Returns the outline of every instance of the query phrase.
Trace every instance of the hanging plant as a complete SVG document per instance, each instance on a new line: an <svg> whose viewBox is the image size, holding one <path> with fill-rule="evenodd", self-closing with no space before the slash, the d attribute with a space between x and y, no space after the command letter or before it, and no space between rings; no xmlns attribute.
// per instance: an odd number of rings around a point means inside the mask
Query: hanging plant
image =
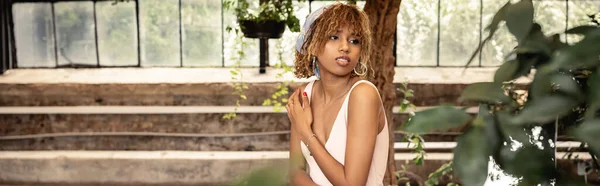
<svg viewBox="0 0 600 186"><path fill-rule="evenodd" d="M280 38L285 30L286 26L293 32L299 32L300 28L299 19L294 14L294 9L292 0L259 0L260 4L257 9L250 6L249 0L226 0L222 3L224 8L230 10L234 10L237 19L238 25L245 37L252 38ZM304 0L300 0L300 2L304 2Z"/></svg>

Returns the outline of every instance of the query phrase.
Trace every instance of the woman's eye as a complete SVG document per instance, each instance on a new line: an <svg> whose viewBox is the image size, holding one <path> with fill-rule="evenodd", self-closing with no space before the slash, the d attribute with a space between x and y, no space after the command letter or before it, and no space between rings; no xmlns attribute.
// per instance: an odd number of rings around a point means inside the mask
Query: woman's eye
<svg viewBox="0 0 600 186"><path fill-rule="evenodd" d="M333 40L337 40L339 38L336 36L330 36L330 39Z"/></svg>
<svg viewBox="0 0 600 186"><path fill-rule="evenodd" d="M354 40L350 40L350 43L354 44L358 44L361 42L357 39L352 39Z"/></svg>

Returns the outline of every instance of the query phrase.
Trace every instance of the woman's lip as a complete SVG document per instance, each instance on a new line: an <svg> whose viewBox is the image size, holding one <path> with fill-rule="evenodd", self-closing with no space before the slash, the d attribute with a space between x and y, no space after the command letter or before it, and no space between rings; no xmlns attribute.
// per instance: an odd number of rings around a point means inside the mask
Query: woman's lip
<svg viewBox="0 0 600 186"><path fill-rule="evenodd" d="M345 67L349 65L349 61L337 60L336 59L336 63L341 66L344 67Z"/></svg>
<svg viewBox="0 0 600 186"><path fill-rule="evenodd" d="M349 62L350 60L351 59L347 56L340 56L336 58L336 60L341 58L344 59Z"/></svg>

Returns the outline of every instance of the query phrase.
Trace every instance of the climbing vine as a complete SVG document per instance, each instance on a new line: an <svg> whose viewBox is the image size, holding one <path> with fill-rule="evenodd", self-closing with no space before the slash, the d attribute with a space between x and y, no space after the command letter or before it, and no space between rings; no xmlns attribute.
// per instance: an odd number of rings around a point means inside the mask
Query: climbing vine
<svg viewBox="0 0 600 186"><path fill-rule="evenodd" d="M265 99L262 104L264 106L273 106L274 112L280 112L285 108L282 106L288 102L287 97L289 92L288 89L289 84L295 82L292 80L282 80L284 75L293 71L293 67L289 66L284 62L283 57L284 49L282 40L277 40L276 48L278 49L277 56L280 63L274 65L275 68L280 70L275 77L279 83L276 88L276 90L270 97Z"/></svg>
<svg viewBox="0 0 600 186"><path fill-rule="evenodd" d="M228 32L235 32L235 44L234 48L235 54L234 56L233 54L230 60L235 61L234 69L230 70L231 78L233 81L232 85L235 91L232 94L237 96L236 104L233 111L224 115L223 118L230 120L237 116L237 111L240 106L240 101L245 99L246 101L247 97L244 93L244 89L248 89L248 85L243 80L243 73L241 70L241 61L247 56L243 49L249 47L249 43L244 40L243 34L241 34L240 28L227 27L226 30Z"/></svg>

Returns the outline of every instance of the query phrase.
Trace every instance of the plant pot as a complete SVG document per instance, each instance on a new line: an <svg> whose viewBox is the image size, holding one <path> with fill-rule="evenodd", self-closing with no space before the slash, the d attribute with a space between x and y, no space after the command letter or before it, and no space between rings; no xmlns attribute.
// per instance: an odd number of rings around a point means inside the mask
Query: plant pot
<svg viewBox="0 0 600 186"><path fill-rule="evenodd" d="M250 38L272 38L274 39L281 38L283 33L285 30L285 21L281 21L267 20L258 22L251 20L240 20L239 23L243 33L245 37Z"/></svg>

